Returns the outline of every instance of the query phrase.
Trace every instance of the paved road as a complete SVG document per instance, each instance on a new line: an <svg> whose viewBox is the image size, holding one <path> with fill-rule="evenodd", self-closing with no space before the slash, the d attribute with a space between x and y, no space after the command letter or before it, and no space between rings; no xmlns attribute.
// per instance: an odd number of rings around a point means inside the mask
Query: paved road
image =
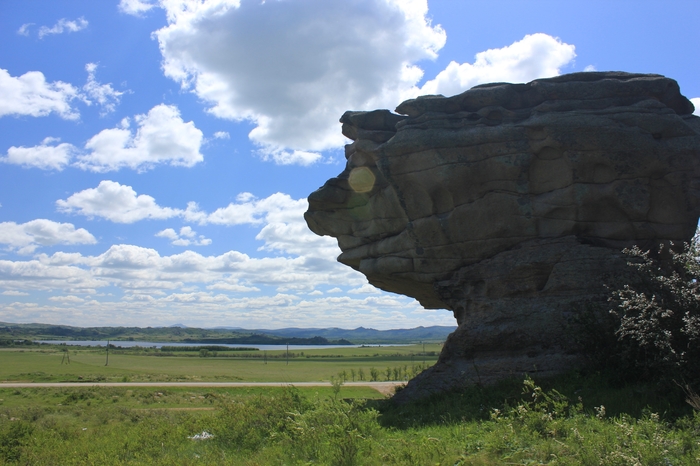
<svg viewBox="0 0 700 466"><path fill-rule="evenodd" d="M284 387L288 386L305 387L313 387L330 386L330 382L113 382L66 382L44 383L17 383L13 382L5 383L0 382L0 388L54 388L77 387L194 387L228 388L243 387ZM381 382L345 382L343 386L356 387L369 387L374 389L385 395L392 394L395 386L404 384L406 382L398 381L385 381Z"/></svg>

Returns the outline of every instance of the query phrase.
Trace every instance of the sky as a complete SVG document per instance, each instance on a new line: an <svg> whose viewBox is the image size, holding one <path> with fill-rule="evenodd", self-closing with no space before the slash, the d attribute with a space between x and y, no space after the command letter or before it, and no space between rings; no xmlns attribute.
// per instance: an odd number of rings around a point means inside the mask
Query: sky
<svg viewBox="0 0 700 466"><path fill-rule="evenodd" d="M683 93L700 109L700 3L696 0L616 1L410 0L2 0L0 8L0 321L18 323L36 322L82 326L170 326L269 328L297 327L392 328L456 324L449 310L424 310L415 300L373 288L360 273L336 262L339 251L335 239L311 234L303 219L308 195L344 169L343 138L338 120L345 110L393 109L404 100L425 94L453 95L485 82L521 82L573 72L609 70L661 74L677 80Z"/></svg>

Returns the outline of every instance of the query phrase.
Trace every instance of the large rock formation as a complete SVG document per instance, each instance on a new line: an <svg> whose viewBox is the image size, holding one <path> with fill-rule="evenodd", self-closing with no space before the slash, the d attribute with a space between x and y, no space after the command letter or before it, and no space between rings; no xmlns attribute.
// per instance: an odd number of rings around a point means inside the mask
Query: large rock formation
<svg viewBox="0 0 700 466"><path fill-rule="evenodd" d="M485 383L526 372L555 373L577 365L579 357L564 329L578 302L599 299L606 293L603 284L626 267L619 250L637 244L646 249L665 241L687 242L695 232L700 212L700 118L692 115L694 107L680 92L677 82L659 75L595 72L572 74L520 84L497 83L479 86L454 97L426 96L401 103L393 114L387 110L345 113L341 118L343 134L355 142L346 146L347 169L310 195L306 221L315 234L336 236L342 253L337 260L365 274L370 283L382 289L414 297L426 308L452 309L459 327L448 339L436 365L413 380L397 397L406 399L477 382Z"/></svg>

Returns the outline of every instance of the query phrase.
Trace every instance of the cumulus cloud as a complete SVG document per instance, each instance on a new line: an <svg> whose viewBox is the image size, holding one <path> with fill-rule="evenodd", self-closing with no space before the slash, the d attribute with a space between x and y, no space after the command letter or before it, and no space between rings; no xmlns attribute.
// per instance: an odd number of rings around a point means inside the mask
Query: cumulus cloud
<svg viewBox="0 0 700 466"><path fill-rule="evenodd" d="M150 10L156 6L155 4L147 0L121 0L117 8L123 13L136 16L140 16L141 14Z"/></svg>
<svg viewBox="0 0 700 466"><path fill-rule="evenodd" d="M474 64L467 63L459 64L453 61L433 79L426 82L420 89L420 94L433 94L454 95L469 89L475 85L493 82L528 82L534 79L555 76L560 74L560 69L571 62L576 56L574 46L563 42L559 39L542 33L526 35L523 39L503 48L489 50L476 54Z"/></svg>
<svg viewBox="0 0 700 466"><path fill-rule="evenodd" d="M24 254L33 253L39 246L51 246L59 244L95 244L96 240L93 235L83 228L76 229L72 223L60 223L45 219L36 219L23 224L18 224L14 222L0 222L0 244L7 245L9 249Z"/></svg>
<svg viewBox="0 0 700 466"><path fill-rule="evenodd" d="M93 101L98 103L102 108L103 115L114 111L119 102L121 97L124 93L116 90L112 88L111 83L105 84L100 84L96 79L96 70L98 65L94 63L88 63L85 67L88 74L87 82L82 88L84 92L83 100L87 105L92 105Z"/></svg>
<svg viewBox="0 0 700 466"><path fill-rule="evenodd" d="M268 147L259 151L262 159L266 161L273 161L279 165L297 165L308 166L313 164L321 159L322 155L317 152L312 152L300 150L286 150L279 148Z"/></svg>
<svg viewBox="0 0 700 466"><path fill-rule="evenodd" d="M91 188L75 193L66 199L56 201L57 208L60 212L79 214L90 218L99 217L107 219L116 223L131 223L145 219L165 219L181 215L180 210L158 206L154 198L144 194L138 195L131 186L126 186L110 180L102 180L96 188Z"/></svg>
<svg viewBox="0 0 700 466"><path fill-rule="evenodd" d="M51 27L44 26L40 27L38 34L39 39L45 37L46 35L61 34L65 32L76 32L84 29L88 26L88 22L83 16L75 20L69 20L65 18L59 19L55 25ZM26 31L25 24L20 29L20 31Z"/></svg>
<svg viewBox="0 0 700 466"><path fill-rule="evenodd" d="M324 0L255 2L231 0L213 0L205 2L177 1L160 1L167 14L169 25L155 32L162 53L164 73L209 103L209 112L221 118L253 121L256 125L249 137L260 146L267 159L280 163L310 164L319 159L318 151L342 145L345 141L338 129L337 119L346 109L370 109L395 105L407 96L422 76L422 70L415 65L422 59L434 59L447 38L442 28L429 24L426 0L348 0L340 3Z"/></svg>
<svg viewBox="0 0 700 466"><path fill-rule="evenodd" d="M145 293L153 296L165 292L173 292L193 284L204 284L209 290L252 292L263 286L275 287L281 292L296 291L309 292L319 285L327 285L333 280L341 280L351 286L361 286L362 278L355 272L326 257L325 270L318 270L318 264L309 264L306 257L292 257L254 258L234 250L217 256L205 256L192 251L187 251L169 256L161 256L156 250L133 245L120 244L111 246L107 251L97 256L39 254L36 259L28 261L0 261L0 287L11 272L14 277L25 276L27 282L34 281L34 286L38 286L37 277L69 273L77 277L84 272L89 272L82 278L88 281L84 284L76 282L57 288L63 290L70 286L86 288L94 287L96 282L101 282L102 286L115 285L130 293Z"/></svg>
<svg viewBox="0 0 700 466"><path fill-rule="evenodd" d="M478 53L473 64L452 62L443 71L419 88L418 83L423 77L420 60L435 58L445 42L446 34L439 25L432 25L427 16L428 8L426 0L349 0L341 3L322 0L257 2L232 0L213 0L198 2L183 0L161 1L159 5L166 10L168 25L154 33L162 52L164 73L207 102L211 113L221 118L252 121L256 126L248 136L259 145L262 158L280 164L310 165L322 159L319 151L340 146L346 142L338 129L337 118L347 109L393 108L403 100L427 93L455 94L481 83L497 81L521 82L555 75L575 57L574 46L542 33L529 35L508 46Z"/></svg>
<svg viewBox="0 0 700 466"><path fill-rule="evenodd" d="M6 156L0 157L0 161L4 163L19 165L26 168L38 168L44 170L61 170L67 166L75 153L79 150L71 144L67 143L59 143L61 139L49 137L44 139L40 145L31 147L26 147L22 146L18 147L13 146L8 149Z"/></svg>
<svg viewBox="0 0 700 466"><path fill-rule="evenodd" d="M85 145L84 149L80 149L69 143L59 143L60 139L49 137L44 139L40 145L31 147L9 147L6 157L0 157L1 162L49 170L61 170L70 164L84 170L103 172L118 170L122 168L130 168L141 172L152 168L158 164L166 164L189 167L203 160L200 150L203 141L202 132L191 122L184 123L176 107L162 104L151 109L147 115L137 115L134 119L137 127L135 133L131 128L132 124L129 118L124 118L118 127L101 131L90 139ZM109 89L98 100L108 112L114 109L114 102L109 102Z"/></svg>
<svg viewBox="0 0 700 466"><path fill-rule="evenodd" d="M230 139L230 135L228 132L222 131L218 131L213 134L213 137L216 139Z"/></svg>
<svg viewBox="0 0 700 466"><path fill-rule="evenodd" d="M100 217L118 223L132 223L146 219L164 219L179 217L191 222L222 225L259 224L274 219L282 221L302 218L307 205L306 199L294 200L288 194L276 193L264 199L258 199L250 193L242 193L238 195L235 202L209 213L200 210L195 202L190 202L185 209L159 206L152 196L137 193L132 187L109 180L102 180L96 188L91 188L75 193L66 199L56 201L58 210L65 213L84 215L91 218Z"/></svg>
<svg viewBox="0 0 700 466"><path fill-rule="evenodd" d="M71 107L71 101L79 96L79 90L70 84L59 81L48 83L42 73L38 71L31 71L17 77L12 77L6 69L0 69L0 117L7 115L40 117L55 113L65 119L70 119L74 120L79 118L79 113Z"/></svg>
<svg viewBox="0 0 700 466"><path fill-rule="evenodd" d="M147 115L136 115L133 126L130 119L125 118L118 127L104 130L94 136L86 143L85 148L88 152L78 157L76 164L80 168L97 172L104 172L118 170L125 167L141 171L148 170L158 164L166 164L190 167L203 160L200 150L204 134L191 122L184 122L176 106L161 104L152 108ZM135 132L131 127L136 125Z"/></svg>
<svg viewBox="0 0 700 466"><path fill-rule="evenodd" d="M691 98L690 100L693 104L695 108L694 115L696 115L700 116L700 97L696 98Z"/></svg>
<svg viewBox="0 0 700 466"><path fill-rule="evenodd" d="M303 202L281 197L257 200L248 194L239 198L240 203L257 203L262 212L263 200L269 204L265 212L252 216L267 233L258 236L265 248L284 253L275 257L253 257L234 250L218 255L207 256L191 251L162 256L157 250L128 244L113 245L101 254L91 256L78 253L37 254L34 259L22 261L0 260L0 289L13 290L6 296L17 296L28 291L40 291L52 294L49 305L17 302L3 305L3 314L8 320L16 316L66 324L66 317L78 319L81 326L91 322L108 321L114 325L164 318L184 320L200 325L219 325L222 321L250 327L299 325L353 326L358 321L380 328L420 325L425 322L422 307L412 299L400 296L378 293L360 273L342 265L333 259L340 252L332 238L316 236L306 230L298 235L296 228L304 223L301 213ZM123 292L123 297L100 297L97 290L115 286ZM451 313L445 312L432 321L437 324L453 322ZM196 234L192 229L181 229L177 236L188 238ZM344 297L338 283L357 292ZM319 289L330 287L327 297Z"/></svg>
<svg viewBox="0 0 700 466"><path fill-rule="evenodd" d="M40 117L55 113L64 119L77 120L80 116L79 111L72 106L72 101L76 99L90 105L96 103L101 106L103 115L114 111L124 93L113 88L111 84L102 84L98 82L95 75L97 67L96 63L89 63L85 66L88 75L86 84L80 89L70 84L59 81L48 83L43 73L38 71L31 71L17 77L11 76L7 70L0 69L0 117L7 115Z"/></svg>
<svg viewBox="0 0 700 466"><path fill-rule="evenodd" d="M48 298L50 301L66 303L81 303L85 301L85 299L72 295L67 295L65 296L53 296Z"/></svg>
<svg viewBox="0 0 700 466"><path fill-rule="evenodd" d="M353 294L377 294L381 292L375 287L368 283L360 287L349 290L348 289L348 293Z"/></svg>
<svg viewBox="0 0 700 466"><path fill-rule="evenodd" d="M197 235L195 231L189 226L183 226L178 233L173 228L168 228L156 233L155 237L161 237L169 239L172 245L179 246L205 246L211 244L212 240L204 237L203 235Z"/></svg>
<svg viewBox="0 0 700 466"><path fill-rule="evenodd" d="M200 210L195 202L190 202L185 209L160 206L152 196L137 193L132 187L104 179L96 188L90 188L73 194L66 199L56 201L57 209L64 213L103 218L116 223L132 223L146 219L159 220L178 218L202 225L258 225L263 226L255 238L264 242L260 250L309 258L332 258L340 254L334 239L313 234L306 225L302 215L309 207L306 199L294 199L285 193L276 193L260 200L250 193L240 193L235 202L209 213ZM208 245L211 241L186 226L178 232L171 228L160 231L157 236L170 239L174 245L184 246L193 245ZM309 260L307 267L313 267L314 262Z"/></svg>
<svg viewBox="0 0 700 466"><path fill-rule="evenodd" d="M232 293L203 292L199 291L183 292L178 291L158 296L132 294L129 299L113 301L101 301L86 298L82 303L62 303L57 301L42 305L34 303L15 302L3 305L3 316L10 321L37 321L73 325L103 325L105 321L117 325L132 325L135 320L143 325L164 326L177 322L183 322L190 326L209 327L223 325L235 325L248 328L313 327L331 327L354 328L359 320L366 327L383 329L424 325L428 316L432 325L455 325L452 313L445 311L425 311L416 302L406 298L387 295L366 297L325 297L280 293L269 296L237 296Z"/></svg>

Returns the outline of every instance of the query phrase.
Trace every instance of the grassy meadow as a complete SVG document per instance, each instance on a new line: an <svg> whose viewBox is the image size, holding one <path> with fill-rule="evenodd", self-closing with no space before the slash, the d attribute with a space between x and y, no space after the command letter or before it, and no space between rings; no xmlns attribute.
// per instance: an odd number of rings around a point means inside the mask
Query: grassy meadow
<svg viewBox="0 0 700 466"><path fill-rule="evenodd" d="M475 387L406 405L397 405L371 388L344 385L338 382L363 368L366 379L372 366L380 370L379 381L387 378L386 368L421 367L422 359L417 346L305 350L290 360L268 351L268 359L203 355L156 356L157 351L111 350L107 367L105 349L68 347L71 363L66 365L64 347L31 347L0 350L0 381L286 381L290 387L95 387L87 383L65 388L3 388L0 382L0 465L514 465L700 465L700 414L685 403L683 391L660 384L613 385L603 375L574 373L548 380L513 379L492 387ZM293 387L294 381L328 381L325 387ZM439 350L439 345L426 346L427 354ZM426 356L429 365L436 356Z"/></svg>
<svg viewBox="0 0 700 466"><path fill-rule="evenodd" d="M104 387L0 389L0 464L7 465L457 465L545 464L558 465L697 465L700 460L700 416L678 402L678 397L660 397L653 387L609 388L602 381L572 376L544 382L562 387L571 396L528 380L507 382L484 390L478 387L399 407L372 390L358 387L268 388L205 389Z"/></svg>

